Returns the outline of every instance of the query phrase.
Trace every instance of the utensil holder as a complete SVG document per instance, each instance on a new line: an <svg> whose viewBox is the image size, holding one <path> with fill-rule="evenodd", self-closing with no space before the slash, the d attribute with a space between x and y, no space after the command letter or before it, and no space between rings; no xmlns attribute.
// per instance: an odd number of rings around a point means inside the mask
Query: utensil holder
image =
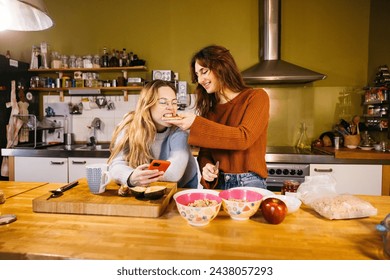
<svg viewBox="0 0 390 280"><path fill-rule="evenodd" d="M360 144L361 139L360 134L356 134L358 135L344 135L344 146L350 145L357 146Z"/></svg>

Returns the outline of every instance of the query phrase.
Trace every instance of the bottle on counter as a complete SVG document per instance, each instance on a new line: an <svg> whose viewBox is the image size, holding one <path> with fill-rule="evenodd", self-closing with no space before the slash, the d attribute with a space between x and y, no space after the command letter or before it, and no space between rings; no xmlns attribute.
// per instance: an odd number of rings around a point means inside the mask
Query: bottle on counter
<svg viewBox="0 0 390 280"><path fill-rule="evenodd" d="M305 123L306 122L302 122L301 124L298 141L297 140L296 148L301 149L311 150L311 146L309 140L307 136L307 127Z"/></svg>

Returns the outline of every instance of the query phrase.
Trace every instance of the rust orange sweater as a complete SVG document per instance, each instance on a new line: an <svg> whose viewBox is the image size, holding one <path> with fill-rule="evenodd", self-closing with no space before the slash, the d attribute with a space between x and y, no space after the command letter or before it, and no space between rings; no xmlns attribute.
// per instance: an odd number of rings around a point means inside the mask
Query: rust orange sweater
<svg viewBox="0 0 390 280"><path fill-rule="evenodd" d="M248 89L242 92L232 100L224 104L217 104L215 112L208 114L207 118L197 116L190 129L190 133L188 141L191 145L200 147L198 158L200 170L208 163L220 162L220 171L227 173L239 173L254 172L264 178L267 178L267 169L265 160L268 122L269 120L269 99L268 94L263 90L258 88L256 89ZM212 187L206 182L202 178L202 185L208 188ZM214 185L215 181L210 183Z"/></svg>

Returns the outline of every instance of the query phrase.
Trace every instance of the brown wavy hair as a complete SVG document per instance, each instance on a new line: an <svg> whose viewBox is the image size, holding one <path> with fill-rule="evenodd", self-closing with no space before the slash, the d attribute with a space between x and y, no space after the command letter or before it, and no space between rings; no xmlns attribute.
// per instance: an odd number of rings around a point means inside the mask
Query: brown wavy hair
<svg viewBox="0 0 390 280"><path fill-rule="evenodd" d="M151 148L156 136L157 130L152 118L150 110L158 101L158 89L162 87L169 87L176 92L174 85L170 82L159 80L154 80L145 85L140 94L135 111L127 113L119 124L115 129L110 146L111 153L108 162L110 163L122 150L126 160L129 164L130 167L135 168L142 164L149 163L153 158L151 152ZM122 137L117 144L116 142L118 136Z"/></svg>
<svg viewBox="0 0 390 280"><path fill-rule="evenodd" d="M215 45L210 45L195 53L191 61L190 66L192 82L197 85L195 91L197 98L195 107L197 112L202 116L206 116L209 112L214 110L215 106L218 102L218 95L215 93L209 94L198 82L198 78L195 72L195 63L197 63L203 67L210 69L219 81L218 89L218 93L222 95L227 99L227 95L224 95L224 90L228 89L234 92L240 92L248 88L245 84L235 61L229 50L224 47Z"/></svg>

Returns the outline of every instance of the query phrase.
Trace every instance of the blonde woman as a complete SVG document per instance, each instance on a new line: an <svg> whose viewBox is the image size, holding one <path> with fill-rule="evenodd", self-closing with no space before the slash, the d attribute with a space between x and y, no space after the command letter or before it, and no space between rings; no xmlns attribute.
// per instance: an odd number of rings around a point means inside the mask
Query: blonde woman
<svg viewBox="0 0 390 280"><path fill-rule="evenodd" d="M108 162L110 166L110 174L115 181L120 185L135 186L143 186L158 181L167 181L178 182L178 187L196 188L198 184L197 165L187 141L188 137L188 133L179 129L163 121L162 116L169 114L175 114L177 109L177 101L175 88L171 83L160 80L156 80L149 83L142 89L135 111L127 113L114 132L110 147L111 153ZM171 163L169 167L165 172L156 170L148 170L148 166L153 159L167 160Z"/></svg>

